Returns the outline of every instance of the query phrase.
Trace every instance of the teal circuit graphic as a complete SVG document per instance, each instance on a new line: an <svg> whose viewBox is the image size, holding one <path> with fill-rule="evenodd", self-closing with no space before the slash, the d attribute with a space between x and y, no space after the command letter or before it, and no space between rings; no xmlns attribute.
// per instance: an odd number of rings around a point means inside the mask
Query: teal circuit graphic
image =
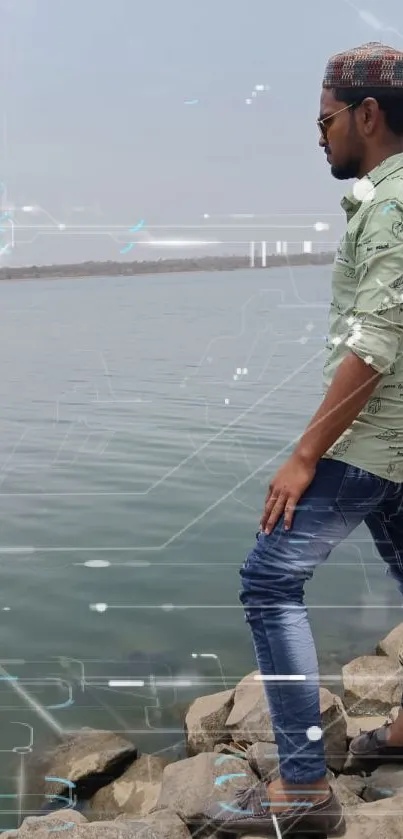
<svg viewBox="0 0 403 839"><path fill-rule="evenodd" d="M9 254L14 246L14 236L13 221L11 212L6 210L0 209L0 257L4 255ZM0 182L0 202L2 202L2 196L4 195L6 188L4 182Z"/></svg>
<svg viewBox="0 0 403 839"><path fill-rule="evenodd" d="M129 233L139 232L138 231L143 228L145 223L142 219L138 224L130 228L129 229ZM126 245L120 251L121 254L125 254L129 252L135 245L135 242L132 241Z"/></svg>

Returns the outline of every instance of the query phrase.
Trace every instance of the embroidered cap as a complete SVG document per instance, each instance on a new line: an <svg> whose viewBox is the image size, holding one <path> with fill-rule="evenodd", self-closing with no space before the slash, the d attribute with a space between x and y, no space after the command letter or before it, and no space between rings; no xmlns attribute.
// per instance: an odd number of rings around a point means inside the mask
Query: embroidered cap
<svg viewBox="0 0 403 839"><path fill-rule="evenodd" d="M341 53L336 54L329 59L326 67L322 87L327 88L341 87L346 88L364 87L383 88L403 88L403 52L377 42L370 42L363 45Z"/></svg>

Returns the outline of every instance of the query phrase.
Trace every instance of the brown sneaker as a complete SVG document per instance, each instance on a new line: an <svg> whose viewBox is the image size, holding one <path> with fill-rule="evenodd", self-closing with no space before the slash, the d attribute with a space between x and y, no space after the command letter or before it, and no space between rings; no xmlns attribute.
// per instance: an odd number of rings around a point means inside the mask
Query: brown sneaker
<svg viewBox="0 0 403 839"><path fill-rule="evenodd" d="M362 760L374 760L384 762L403 761L403 746L392 746L388 745L387 736L387 730L391 723L387 721L380 727L356 736L351 742L349 748L350 753L355 759Z"/></svg>
<svg viewBox="0 0 403 839"><path fill-rule="evenodd" d="M186 821L191 825L210 829L214 831L233 833L244 833L272 836L284 835L298 828L298 832L331 835L342 835L346 828L341 804L332 790L324 801L314 803L307 801L292 805L287 809L277 813L271 812L266 782L260 782L252 787L238 792L235 801L230 803L221 802L208 804L201 813Z"/></svg>

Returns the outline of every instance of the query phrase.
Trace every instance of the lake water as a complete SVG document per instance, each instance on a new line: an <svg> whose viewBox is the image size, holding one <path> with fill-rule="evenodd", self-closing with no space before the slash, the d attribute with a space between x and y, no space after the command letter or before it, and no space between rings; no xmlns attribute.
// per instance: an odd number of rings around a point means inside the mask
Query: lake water
<svg viewBox="0 0 403 839"><path fill-rule="evenodd" d="M34 750L63 729L73 730L84 725L129 732L142 749L155 752L182 742L180 711L195 696L224 689L255 668L251 639L238 598L240 566L254 541L269 478L291 452L294 441L319 405L331 267L318 267L74 280L1 282L0 381L0 517L2 750L0 756L3 793L10 792L32 738ZM371 652L377 640L401 620L401 603L365 530L360 528L318 571L306 591L323 674L339 674L341 665L356 655ZM1 827L13 826L17 804L8 802ZM144 680L144 686L109 686L111 680ZM186 688L171 684L172 677L190 682Z"/></svg>

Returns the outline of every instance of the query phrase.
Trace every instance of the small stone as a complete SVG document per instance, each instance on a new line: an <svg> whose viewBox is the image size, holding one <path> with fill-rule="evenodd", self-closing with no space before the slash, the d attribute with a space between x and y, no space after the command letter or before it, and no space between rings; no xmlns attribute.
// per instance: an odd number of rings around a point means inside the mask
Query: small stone
<svg viewBox="0 0 403 839"><path fill-rule="evenodd" d="M403 769L401 765L389 764L384 764L375 769L366 780L366 787L363 795L363 799L368 802L387 798L395 795L399 792L403 794Z"/></svg>
<svg viewBox="0 0 403 839"><path fill-rule="evenodd" d="M348 783L346 783L343 776L341 775L331 781L331 785L334 791L341 803L344 807L355 807L362 804L362 800L350 787Z"/></svg>
<svg viewBox="0 0 403 839"><path fill-rule="evenodd" d="M395 722L395 721L400 714L402 710L402 705L398 705L393 707L388 715L388 720L391 722Z"/></svg>
<svg viewBox="0 0 403 839"><path fill-rule="evenodd" d="M240 743L238 746L236 743L228 742L230 743L220 743L214 746L213 752L224 755L232 755L236 757L240 757L246 760L246 751L249 745Z"/></svg>
<svg viewBox="0 0 403 839"><path fill-rule="evenodd" d="M347 727L345 711L342 703L339 697L333 694L328 689L320 687L320 703L321 721L323 733L325 756L327 766L336 771L341 771L344 765L347 754Z"/></svg>
<svg viewBox="0 0 403 839"><path fill-rule="evenodd" d="M260 742L256 742L247 749L246 757L251 768L258 777L263 780L269 780L272 773L277 771L279 763L278 749L275 743Z"/></svg>
<svg viewBox="0 0 403 839"><path fill-rule="evenodd" d="M362 794L366 786L367 782L367 777L357 774L351 774L347 775L343 773L338 776L337 780L341 782L345 788L346 788L357 797L362 798Z"/></svg>

